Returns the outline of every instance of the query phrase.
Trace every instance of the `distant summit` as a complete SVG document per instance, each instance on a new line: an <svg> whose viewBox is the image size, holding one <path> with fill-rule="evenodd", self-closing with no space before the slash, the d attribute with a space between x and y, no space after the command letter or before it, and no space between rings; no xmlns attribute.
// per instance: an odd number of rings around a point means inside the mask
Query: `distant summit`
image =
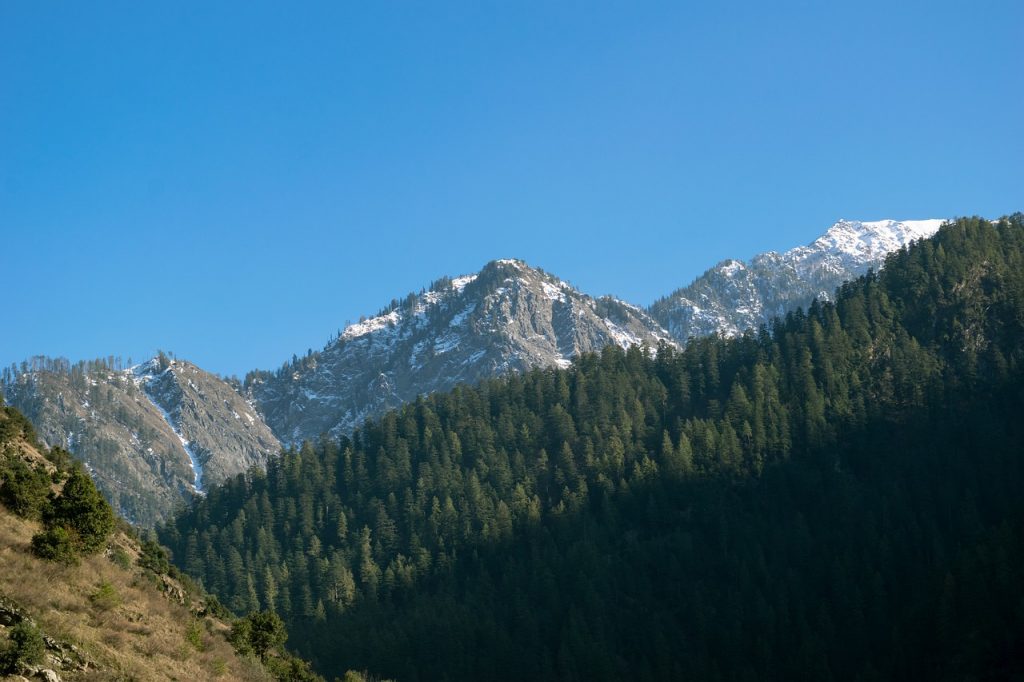
<svg viewBox="0 0 1024 682"><path fill-rule="evenodd" d="M748 261L725 260L706 272L689 285L654 303L650 309L651 314L679 341L715 333L735 335L767 323L774 317L799 307L807 307L815 297L829 299L839 285L881 265L888 254L916 240L934 235L945 220L931 219L910 221L883 220L871 222L840 220L810 244L794 248L782 254L772 251L756 255Z"/></svg>

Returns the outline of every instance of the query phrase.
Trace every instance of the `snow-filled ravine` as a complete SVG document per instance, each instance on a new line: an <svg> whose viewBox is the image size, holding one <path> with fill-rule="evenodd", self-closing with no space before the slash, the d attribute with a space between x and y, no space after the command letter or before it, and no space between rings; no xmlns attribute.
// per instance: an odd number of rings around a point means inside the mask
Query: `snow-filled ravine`
<svg viewBox="0 0 1024 682"><path fill-rule="evenodd" d="M201 495L205 494L202 481L203 473L203 465L191 447L191 442L185 438L176 422L172 417L156 400L148 391L149 383L155 376L146 370L152 367L153 360L128 370L141 387L142 392L159 413L175 435L179 440L188 458L190 467L193 473L193 488L196 493ZM163 371L171 371L170 367Z"/></svg>

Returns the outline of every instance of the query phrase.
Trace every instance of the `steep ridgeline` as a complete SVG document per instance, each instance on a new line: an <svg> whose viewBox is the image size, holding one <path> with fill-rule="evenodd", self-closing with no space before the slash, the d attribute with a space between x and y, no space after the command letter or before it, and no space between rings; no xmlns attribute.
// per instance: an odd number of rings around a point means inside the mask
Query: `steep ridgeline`
<svg viewBox="0 0 1024 682"><path fill-rule="evenodd" d="M71 365L67 361L37 358L20 369L4 372L3 391L8 401L31 419L44 443L65 447L84 463L111 504L128 520L149 526L168 516L182 501L254 465L262 465L268 456L279 452L280 444L256 412L230 384L190 363L162 356L126 370L107 360Z"/></svg>
<svg viewBox="0 0 1024 682"><path fill-rule="evenodd" d="M689 285L654 303L649 311L679 342L716 333L732 336L767 323L770 319L800 307L807 308L814 298L829 300L839 285L881 265L887 255L915 240L933 235L944 221L938 220L865 222L840 220L823 235L809 245L797 247L781 254L773 251L757 255L748 261L727 260L710 269Z"/></svg>
<svg viewBox="0 0 1024 682"><path fill-rule="evenodd" d="M441 280L419 295L412 294L371 319L350 326L322 350L288 364L276 372L252 372L246 379L246 390L276 434L284 441L297 443L327 433L335 436L348 432L368 417L373 417L422 395L449 389L456 385L536 367L565 367L580 353L598 350L611 343L624 348L645 343L654 348L661 342L670 342L668 334L641 309L610 297L592 298L551 275L517 260L501 260L488 263L478 274Z"/></svg>

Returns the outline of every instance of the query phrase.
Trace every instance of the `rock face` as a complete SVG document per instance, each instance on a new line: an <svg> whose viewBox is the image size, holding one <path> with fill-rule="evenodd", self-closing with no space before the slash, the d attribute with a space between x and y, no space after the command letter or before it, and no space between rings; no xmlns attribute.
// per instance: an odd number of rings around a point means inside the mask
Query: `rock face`
<svg viewBox="0 0 1024 682"><path fill-rule="evenodd" d="M149 527L167 517L175 508L208 486L260 464L280 450L280 443L254 410L230 384L190 363L162 357L129 369L116 369L112 363L96 362L71 365L65 361L36 358L26 371L6 376L3 388L7 400L28 416L46 445L65 447L84 463L113 507L129 520Z"/></svg>
<svg viewBox="0 0 1024 682"><path fill-rule="evenodd" d="M291 362L275 372L255 372L247 377L245 391L283 442L293 443L325 433L336 435L350 430L364 419L428 393L510 372L540 366L567 366L578 353L597 350L612 343L625 347L645 343L653 348L662 342L672 343L668 335L644 310L609 297L594 299L555 277L515 259L489 262L478 274L437 281L429 290L396 303L377 316L350 326L322 350Z"/></svg>
<svg viewBox="0 0 1024 682"><path fill-rule="evenodd" d="M783 253L771 252L760 254L747 261L727 260L710 269L689 285L654 303L650 309L651 314L679 341L716 333L735 335L769 322L772 318L800 307L807 307L815 297L829 299L839 285L881 265L886 255L915 240L933 235L944 221L940 220L867 222L840 220L823 235L810 244Z"/></svg>
<svg viewBox="0 0 1024 682"><path fill-rule="evenodd" d="M257 410L243 399L236 387L188 362L156 358L131 370L134 381L140 386L180 441L194 475L193 488L201 493L204 485L215 485L254 466L264 466L267 457L280 452L281 444L261 418Z"/></svg>

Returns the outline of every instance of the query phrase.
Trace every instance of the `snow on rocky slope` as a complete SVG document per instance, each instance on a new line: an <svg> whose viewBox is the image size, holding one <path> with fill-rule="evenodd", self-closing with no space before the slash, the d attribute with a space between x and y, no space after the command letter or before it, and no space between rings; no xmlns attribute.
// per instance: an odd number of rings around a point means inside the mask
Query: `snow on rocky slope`
<svg viewBox="0 0 1024 682"><path fill-rule="evenodd" d="M3 391L7 400L30 418L42 439L50 446L63 446L84 463L115 508L128 519L148 526L168 517L171 512L194 494L256 466L262 466L268 457L280 451L281 445L259 415L228 382L187 362L160 357L129 369L117 369L103 362L71 364L66 361L35 358L24 372L12 373L4 380Z"/></svg>
<svg viewBox="0 0 1024 682"><path fill-rule="evenodd" d="M914 241L934 234L945 221L934 219L914 221L885 220L872 222L839 220L815 241L780 254L774 251L760 254L747 261L727 260L710 269L689 285L654 303L650 309L651 314L679 341L715 333L735 335L769 322L773 317L810 304L815 297L829 298L840 284L881 266L886 255Z"/></svg>
<svg viewBox="0 0 1024 682"><path fill-rule="evenodd" d="M577 354L615 344L624 347L646 343L651 347L671 340L644 310L609 297L592 298L557 278L517 260L497 260L486 265L479 273L436 282L430 289L357 324L351 325L322 350L285 365L279 371L251 373L245 389L276 433L284 442L296 442L325 433L335 435L351 430L363 420L424 394L507 373L539 366L567 367Z"/></svg>

